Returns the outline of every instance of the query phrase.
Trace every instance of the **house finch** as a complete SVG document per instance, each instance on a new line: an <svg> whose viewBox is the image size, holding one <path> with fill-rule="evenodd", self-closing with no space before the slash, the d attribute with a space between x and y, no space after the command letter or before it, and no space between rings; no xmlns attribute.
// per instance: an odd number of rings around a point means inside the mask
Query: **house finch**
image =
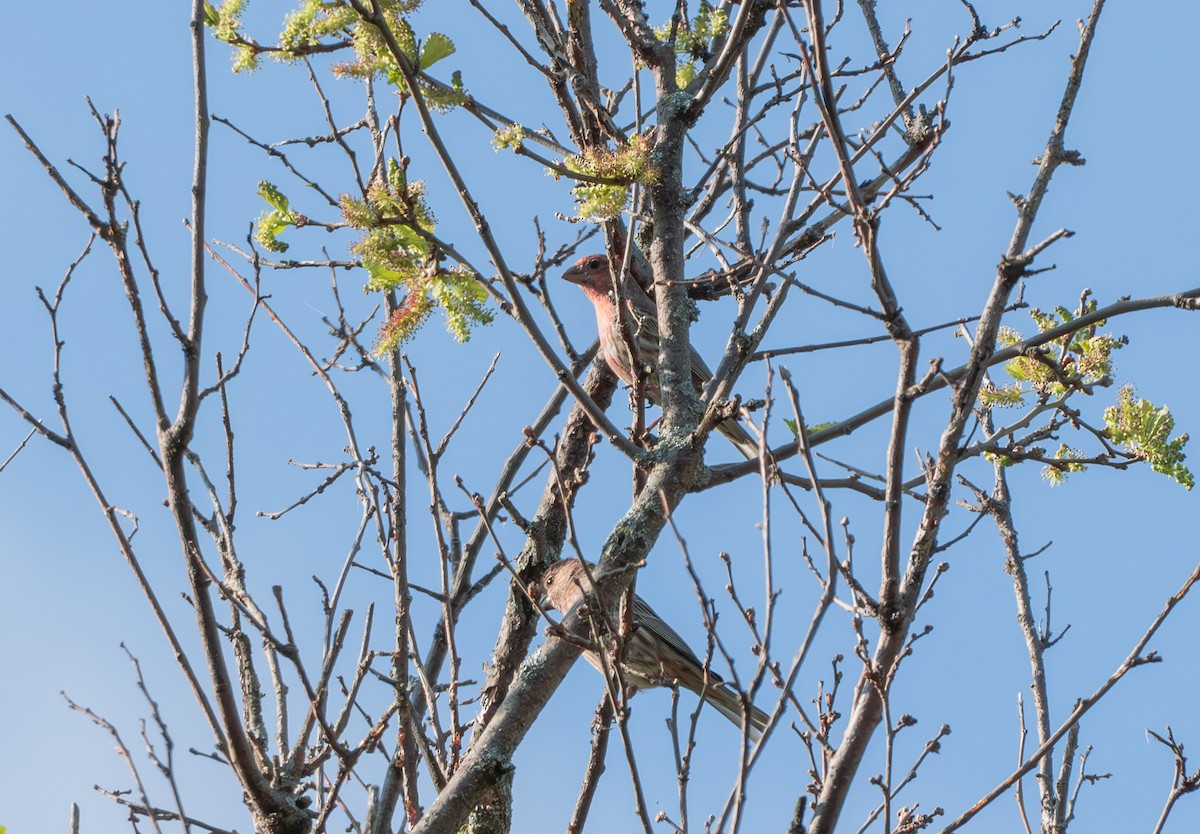
<svg viewBox="0 0 1200 834"><path fill-rule="evenodd" d="M622 667L625 681L638 689L676 683L700 695L737 726L742 727L742 704L737 694L726 687L721 677L712 670L705 671L704 666L676 631L656 614L642 598L634 594L632 610L632 630L626 641ZM586 588L590 589L582 564L575 558L554 563L543 573L541 590L542 606L566 613L583 598ZM751 705L749 717L749 736L752 741L758 741L768 721L768 715ZM591 665L603 673L603 667L595 651L585 651L584 656ZM595 577L594 567L588 564Z"/></svg>
<svg viewBox="0 0 1200 834"><path fill-rule="evenodd" d="M579 285L595 308L601 353L613 372L627 384L633 386L636 378L635 364L617 317L609 258L603 255L590 255L582 258L562 276L565 280ZM655 405L661 404L661 393L657 375L659 336L655 304L635 282L628 282L623 289L626 315L637 351L637 364L649 369L645 384L645 396ZM719 423L716 429L729 440L749 459L758 458L758 445L735 419L730 418ZM693 347L690 358L691 375L698 393L702 391L713 374Z"/></svg>

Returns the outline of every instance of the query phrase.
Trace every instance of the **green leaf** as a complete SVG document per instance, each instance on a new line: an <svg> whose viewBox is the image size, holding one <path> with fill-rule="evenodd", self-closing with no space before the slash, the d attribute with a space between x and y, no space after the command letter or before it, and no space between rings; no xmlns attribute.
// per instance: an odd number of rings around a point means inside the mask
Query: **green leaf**
<svg viewBox="0 0 1200 834"><path fill-rule="evenodd" d="M220 16L217 10L211 3L206 0L204 7L204 15L205 25L210 28L214 28L218 26L220 22Z"/></svg>
<svg viewBox="0 0 1200 834"><path fill-rule="evenodd" d="M830 427L836 424L833 420L810 425L806 425L805 430L808 435ZM799 434L796 421L784 417L783 421L786 427L798 438Z"/></svg>
<svg viewBox="0 0 1200 834"><path fill-rule="evenodd" d="M427 69L435 63L452 54L456 51L453 42L444 34L433 32L427 38L421 48L418 65L421 70Z"/></svg>
<svg viewBox="0 0 1200 834"><path fill-rule="evenodd" d="M387 161L387 172L386 177L389 186L398 191L404 190L406 186L406 179L403 168L395 158L389 157Z"/></svg>
<svg viewBox="0 0 1200 834"><path fill-rule="evenodd" d="M383 287L396 287L404 281L404 275L398 271L390 268L382 261L371 257L364 257L362 262L370 277L372 285Z"/></svg>
<svg viewBox="0 0 1200 834"><path fill-rule="evenodd" d="M288 226L295 225L295 215L291 210L288 198L274 185L268 181L264 180L259 183L257 194L273 209L263 213L257 221L255 236L259 243L269 250L275 252L285 252L288 248L288 244L276 238Z"/></svg>
<svg viewBox="0 0 1200 834"><path fill-rule="evenodd" d="M397 225L389 228L400 248L417 251L424 254L430 247L428 241L413 229L407 226L401 226Z"/></svg>
<svg viewBox="0 0 1200 834"><path fill-rule="evenodd" d="M268 181L264 180L259 182L258 187L258 195L274 209L278 212L287 215L291 215L289 200L276 186Z"/></svg>

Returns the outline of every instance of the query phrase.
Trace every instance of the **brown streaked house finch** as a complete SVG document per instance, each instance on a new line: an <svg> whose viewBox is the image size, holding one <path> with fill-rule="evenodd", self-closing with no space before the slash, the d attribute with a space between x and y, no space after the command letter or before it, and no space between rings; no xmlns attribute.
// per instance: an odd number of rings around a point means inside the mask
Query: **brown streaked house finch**
<svg viewBox="0 0 1200 834"><path fill-rule="evenodd" d="M622 668L625 681L637 689L676 683L703 697L734 724L741 728L743 720L742 704L737 694L728 688L721 677L710 669L706 674L703 664L675 630L668 624L639 596L634 594L632 610L632 630L626 642ZM541 601L544 607L566 613L583 598L586 588L591 589L580 560L568 559L553 564L544 572L541 582ZM752 741L758 741L768 721L768 714L750 705L748 734ZM603 666L594 651L584 651L585 660L603 673ZM589 570L596 579L594 566L589 563Z"/></svg>
<svg viewBox="0 0 1200 834"><path fill-rule="evenodd" d="M634 385L636 376L634 361L617 317L612 275L608 256L596 254L583 257L563 275L564 279L580 286L595 308L601 353L613 372L628 385ZM649 370L645 385L645 395L655 406L661 403L661 394L656 371L659 348L659 336L655 304L636 282L629 281L624 289L626 316L637 351L637 362ZM730 418L715 427L749 459L758 458L758 445L736 419ZM702 391L713 374L693 347L690 358L692 378L698 392Z"/></svg>

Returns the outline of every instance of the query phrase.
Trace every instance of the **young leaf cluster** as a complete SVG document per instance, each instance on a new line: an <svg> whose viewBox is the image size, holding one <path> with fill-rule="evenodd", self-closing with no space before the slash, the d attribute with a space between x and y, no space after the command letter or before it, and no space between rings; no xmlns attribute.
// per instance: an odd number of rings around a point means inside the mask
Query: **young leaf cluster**
<svg viewBox="0 0 1200 834"><path fill-rule="evenodd" d="M431 295L444 314L446 331L460 344L469 341L472 329L477 326L486 326L494 321L494 312L486 306L487 291L468 269L461 266L455 266L448 270L440 270L430 283L429 288Z"/></svg>
<svg viewBox="0 0 1200 834"><path fill-rule="evenodd" d="M1041 403L1052 397L1061 401L1081 390L1088 391L1091 385L1109 385L1115 371L1112 353L1127 344L1127 338L1097 332L1106 323L1101 319L1046 346L1029 351L1003 366L1013 382L1005 385L988 385L980 388L979 401L982 408L1003 408L1023 405L1026 395L1035 394ZM1132 385L1126 384L1119 391L1116 404L1105 409L1103 436L1121 448L1124 458L1148 461L1153 470L1167 475L1189 490L1194 484L1194 476L1183 464L1187 433L1171 439L1174 421L1169 409L1135 397ZM1063 443L1048 459L1042 475L1052 485L1060 485L1071 473L1086 470L1086 454ZM1040 334L1070 323L1097 310L1096 302L1085 295L1078 308L1072 312L1060 306L1051 313L1032 308L1030 314ZM998 337L1001 346L1010 347L1020 344L1025 338L1013 328L1002 328ZM1016 461L999 452L984 454L987 459L1009 466ZM1078 414L1064 412L1071 423L1078 426Z"/></svg>
<svg viewBox="0 0 1200 834"><path fill-rule="evenodd" d="M978 397L980 404L986 408L1009 408L1021 405L1027 392L1017 383L998 386L992 383L985 383L980 386Z"/></svg>
<svg viewBox="0 0 1200 834"><path fill-rule="evenodd" d="M525 138L525 131L524 127L518 124L512 124L507 127L495 130L491 140L494 150L498 151L507 148L515 151L521 146Z"/></svg>
<svg viewBox="0 0 1200 834"><path fill-rule="evenodd" d="M270 251L280 253L287 251L290 245L278 239L278 235L287 227L297 225L298 215L291 210L288 198L272 183L264 180L258 184L258 195L271 207L261 214L255 224L254 240Z"/></svg>
<svg viewBox="0 0 1200 834"><path fill-rule="evenodd" d="M1082 385L1106 384L1114 372L1112 353L1125 345L1128 339L1097 332L1106 322L1100 321L1069 335L1063 342L1056 342L1058 357L1043 347L1040 353L1029 353L1019 356L1004 365L1005 371L1014 382L1008 385L982 387L979 396L982 405L989 407L1010 407L1022 404L1025 394L1061 396L1070 388ZM1033 307L1029 312L1040 334L1094 312L1097 303L1093 299L1085 298L1078 309L1070 311L1060 305L1050 314ZM1010 327L1002 327L997 339L1002 347L1011 347L1025 340L1021 333Z"/></svg>
<svg viewBox="0 0 1200 834"><path fill-rule="evenodd" d="M335 74L352 77L381 76L403 92L409 92L407 84L382 32L374 25L358 19L351 13L354 22L348 28L356 56L354 61L337 63L332 67ZM404 16L422 4L418 0L384 3L384 15L403 56L416 70L425 71L457 50L450 38L444 34L433 31L421 42ZM420 92L425 101L436 110L445 111L463 102L465 92L459 71L454 71L449 87L419 82Z"/></svg>
<svg viewBox="0 0 1200 834"><path fill-rule="evenodd" d="M205 25L212 29L215 38L232 46L233 69L234 73L243 72L251 72L257 69L259 53L250 39L241 33L242 23L241 17L249 0L227 0L218 7L206 1L204 7Z"/></svg>
<svg viewBox="0 0 1200 834"><path fill-rule="evenodd" d="M436 307L441 307L446 318L447 331L460 343L469 340L472 326L490 324L494 314L485 307L486 292L470 272L458 269L446 270L439 266L437 254L429 238L435 227L435 220L426 202L424 182L407 180L401 167L394 159L389 161L386 179L370 185L364 201L342 195L341 206L346 223L365 233L350 249L360 257L369 277L364 290L371 292L404 291L404 298L381 328L376 351L381 354L413 336Z"/></svg>
<svg viewBox="0 0 1200 834"><path fill-rule="evenodd" d="M242 32L242 16L249 0L226 0L219 8L205 2L205 22L216 38L233 46L234 72L248 72L257 69L261 53L268 52L279 61L296 61L332 41L335 46L349 45L353 48L355 59L334 64L332 70L338 75L360 77L381 75L402 91L407 92L407 86L382 33L375 25L364 21L352 7L342 0L302 0L298 8L287 14L277 47L265 47ZM455 52L454 44L445 34L433 32L420 43L406 17L422 5L423 0L381 0L382 12L404 56L417 70L425 70ZM464 95L460 72L454 72L449 86L421 82L421 92L432 107L444 111L462 102Z"/></svg>
<svg viewBox="0 0 1200 834"><path fill-rule="evenodd" d="M1069 474L1086 470L1087 466L1079 461L1085 457L1082 452L1062 443L1051 458L1057 462L1046 466L1042 469L1042 477L1052 486L1057 486L1063 484ZM1010 461L1001 465L1012 465Z"/></svg>
<svg viewBox="0 0 1200 834"><path fill-rule="evenodd" d="M299 8L289 13L285 19L284 27L280 35L279 44L284 50L281 60L290 61L296 59L307 50L317 46L328 37L352 35L359 18L352 8L341 3L322 2L322 0L308 0Z"/></svg>
<svg viewBox="0 0 1200 834"><path fill-rule="evenodd" d="M362 199L342 195L340 205L346 224L365 233L351 248L368 272L366 292L403 291L403 297L380 330L377 352L383 352L415 334L435 308L442 308L449 333L460 342L468 341L473 327L491 323L494 314L486 307L486 291L467 270L443 269L429 239L436 223L425 200L423 182L408 181L400 164L390 159L386 177L372 184ZM304 0L286 17L278 47L265 48L242 33L242 17L248 0L227 0L218 7L205 3L205 22L217 38L235 47L234 71L255 70L259 56L268 51L281 61L294 61L333 41L353 48L355 59L333 65L336 74L359 77L382 76L402 91L409 90L381 29L365 21L343 0ZM419 9L423 0L382 0L380 6L402 54L417 70L424 70L456 52L449 37L435 32L419 42L405 16ZM255 223L255 238L260 245L273 252L286 252L289 245L278 237L287 227L303 225L307 220L292 210L288 198L274 185L263 180L257 193L269 206ZM446 109L463 100L460 75L455 72L451 86L420 82L422 95L433 108Z"/></svg>
<svg viewBox="0 0 1200 834"><path fill-rule="evenodd" d="M580 154L567 157L564 164L570 172L596 178L617 181L613 183L582 182L571 189L576 201L577 216L584 221L599 222L618 216L627 206L629 199L629 187L635 183L646 185L655 182L658 173L650 158L652 147L650 135L636 135L626 144L616 149L604 147L586 149Z"/></svg>
<svg viewBox="0 0 1200 834"><path fill-rule="evenodd" d="M697 72L697 61L703 61L709 57L713 41L722 36L728 29L728 13L722 9L714 9L707 3L701 3L696 16L690 21L671 21L656 29L656 37L663 42L669 42L674 37L673 49L677 56L676 73L676 85L685 89L694 79Z"/></svg>
<svg viewBox="0 0 1200 834"><path fill-rule="evenodd" d="M431 261L428 266L413 277L401 302L392 312L381 327L374 351L377 355L382 355L413 337L436 308L442 309L446 331L460 344L469 341L474 327L490 325L494 319L494 312L486 306L487 291L466 268L457 265L446 271Z"/></svg>
<svg viewBox="0 0 1200 834"><path fill-rule="evenodd" d="M425 200L425 184L419 180L408 181L396 160L389 159L386 178L370 184L363 201L343 194L340 200L343 216L348 225L367 233L350 248L362 261L369 274L367 291L381 291L409 284L425 265L433 250L427 236L434 230L436 222Z"/></svg>
<svg viewBox="0 0 1200 834"><path fill-rule="evenodd" d="M1106 433L1111 440L1123 446L1128 454L1147 461L1153 470L1168 476L1189 490L1194 486L1194 476L1183 463L1185 456L1183 449L1190 437L1185 433L1171 439L1175 421L1167 406L1158 407L1147 400L1135 397L1133 385L1126 384L1121 387L1116 405L1108 407L1104 413Z"/></svg>

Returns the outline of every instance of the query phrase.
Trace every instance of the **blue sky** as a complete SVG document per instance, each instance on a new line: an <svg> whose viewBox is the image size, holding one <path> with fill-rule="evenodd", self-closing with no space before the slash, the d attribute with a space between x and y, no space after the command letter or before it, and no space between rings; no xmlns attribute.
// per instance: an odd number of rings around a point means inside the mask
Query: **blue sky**
<svg viewBox="0 0 1200 834"><path fill-rule="evenodd" d="M121 830L124 814L91 787L128 788L129 779L106 734L66 708L59 691L112 720L139 757L138 720L149 715L119 643L134 651L172 729L192 815L247 832L236 786L219 767L184 752L211 746L169 652L76 470L62 451L35 439L0 476L0 665L8 681L1 691L0 823L13 832L65 829L69 802L81 803L85 831ZM1049 253L1058 269L1029 281L1026 297L1033 305L1073 307L1085 286L1103 303L1200 286L1191 256L1198 174L1175 145L1195 133L1197 105L1188 63L1200 11L1115 4L1106 10L1068 138L1088 165L1058 171L1033 238L1065 226L1077 233ZM192 147L190 61L184 4L66 2L52 28L34 3L8 10L18 37L0 55L0 112L12 113L64 172L67 158L95 171L103 148L83 96L106 114L119 107L127 175L171 299L183 299ZM941 233L898 209L883 226L883 248L910 322L923 327L975 311L986 294L1014 223L1007 192L1025 192L1057 105L1083 2L977 4L991 26L1021 14L1027 35L1065 19L1050 39L959 69L951 99L951 128L920 187ZM1013 471L1014 511L1026 552L1054 541L1030 573L1043 600L1042 571L1051 571L1054 628L1072 627L1048 658L1056 720L1105 679L1198 560L1192 526L1197 496L1148 471L1092 471L1052 490L1027 466ZM943 722L954 728L904 799L956 815L1008 773L1016 760L1016 696L1028 690L1028 672L998 538L987 524L947 556L952 566L919 622L933 625L897 685L898 708L920 719L902 738L897 761L905 768ZM352 490L333 491L316 506L273 523L253 513L284 508L316 483L286 461L339 461L345 441L330 400L278 331L259 321L252 355L232 394L242 477L239 546L258 592L282 582L302 634L319 635L319 594L307 576L335 577L360 517ZM140 556L177 624L188 620L177 538L161 510L161 478L106 399L112 394L142 420L149 413L125 301L106 252L99 244L74 279L62 312L67 390L80 439L115 503L138 513ZM1137 669L1084 720L1082 743L1096 745L1087 769L1113 778L1082 790L1075 824L1085 830L1149 830L1169 787L1172 759L1143 732L1171 726L1185 744L1197 740L1197 601L1189 599L1151 645L1167 662ZM50 335L33 287L53 288L84 246L88 230L6 126L0 139L0 228L6 254L0 305L0 385L50 419ZM500 367L443 466L481 493L553 388L554 378L514 324L503 319L459 347L434 322L408 348L438 434L448 426L498 351ZM576 231L554 215L572 210L568 190L526 160L492 152L486 133L459 113L442 121L505 253L519 270L532 263L534 215L554 247ZM600 682L581 662L536 725L517 763L517 831L561 830L575 798ZM690 497L678 520L744 672L753 660L725 597L718 552L732 553L742 588L757 588L761 557L759 489L743 484ZM1195 315L1155 310L1111 324L1132 343L1117 355L1118 372L1150 400L1169 403L1180 431L1200 430ZM322 133L322 112L301 72L268 63L253 77L233 77L223 45L209 47L211 109L264 141ZM418 27L451 33L468 90L530 122L551 121L536 78L458 1L423 11ZM895 352L885 345L788 359L811 422L839 419L891 393ZM209 234L238 243L263 207L253 192L262 178L308 200L279 167L221 125L213 125ZM782 737L755 773L748 830L782 830L807 779L800 744ZM639 759L652 807L677 816L670 746L663 724L670 698L660 690L634 700ZM703 629L674 542L664 537L638 587L698 647ZM325 272L267 274L264 288L289 324L323 347L321 316L332 312ZM603 444L589 488L599 495L576 520L583 547L593 553L627 506L628 471L617 452ZM729 789L735 734L710 712L692 785L693 822L718 811ZM487 260L414 123L405 131L405 149L428 182L440 230L481 267ZM967 20L958 3L941 2L922 10L900 68L912 84L931 70ZM797 559L800 531L776 500L783 629L795 639L817 594ZM244 291L213 267L206 355L237 352L248 302ZM866 298L865 270L848 229L804 264L805 278ZM868 336L861 321L803 300L786 320L781 344ZM633 830L628 779L615 739L590 830ZM464 618L464 677L480 678L504 595L497 585ZM387 392L365 375L342 380L370 443L386 444ZM859 561L869 564L879 549L878 506L858 496L837 494L833 513L849 518ZM849 639L847 617L834 610L797 694L805 703ZM887 429L877 425L827 449L831 456L867 465L877 462ZM554 298L577 345L590 342L595 324L583 298L564 286ZM695 340L714 359L733 313L728 304L706 305ZM936 394L920 405L912 441L923 452L935 445L946 405ZM345 602L357 611L389 599L387 583L356 575ZM287 233L297 253L345 255L346 237ZM358 118L362 97L346 84L324 80L340 122ZM1008 797L978 818L974 832L1012 831L1019 824ZM28 432L11 411L0 411L0 461ZM342 298L363 316L375 302L359 292L362 274L340 274ZM928 339L924 353L958 365L966 348L951 336ZM336 157L318 150L302 163L348 190ZM430 547L424 496L413 499L413 552ZM261 2L247 18L257 37L269 39L279 9ZM1200 822L1200 806L1184 799L1167 830L1189 831ZM204 454L220 454L219 424L208 421L195 443ZM875 801L867 786L852 795L847 830ZM178 373L169 341L160 331L164 372ZM764 384L760 366L742 380L748 396ZM889 32L903 26L896 10L880 4ZM417 637L427 643L434 609L428 606ZM435 574L433 556L415 568L427 584ZM970 519L960 510L946 522L956 532ZM1114 388L1085 405L1098 415ZM1019 312L1008 321L1028 333L1033 325ZM532 510L539 478L520 497ZM504 543L515 554L521 538L509 528ZM612 54L612 79L628 73ZM882 767L877 750L863 773Z"/></svg>

